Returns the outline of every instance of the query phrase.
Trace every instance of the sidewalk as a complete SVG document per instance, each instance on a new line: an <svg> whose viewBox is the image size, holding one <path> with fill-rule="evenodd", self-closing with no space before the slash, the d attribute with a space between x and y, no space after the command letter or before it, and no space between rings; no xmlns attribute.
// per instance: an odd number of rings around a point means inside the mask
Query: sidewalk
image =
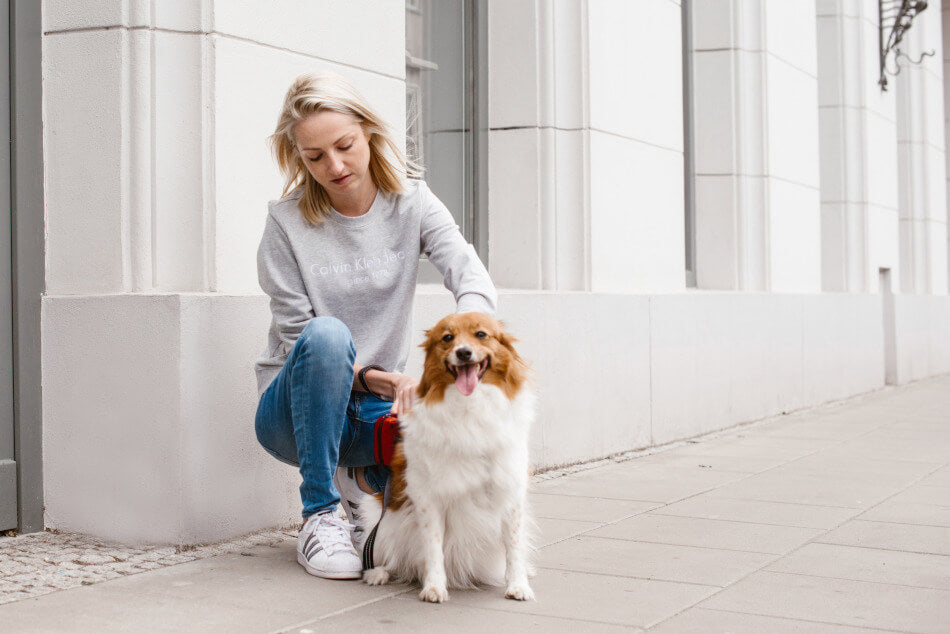
<svg viewBox="0 0 950 634"><path fill-rule="evenodd" d="M0 605L0 629L4 632L406 632L615 632L643 629L653 632L950 632L950 376L943 376L731 430L649 454L560 475L543 473L532 486L532 505L543 535L533 587L539 600L523 604L503 599L503 589L451 593L450 602L438 606L416 600L417 589L404 586L369 587L357 582L327 581L308 576L295 561L295 540L284 533L262 545Z"/></svg>

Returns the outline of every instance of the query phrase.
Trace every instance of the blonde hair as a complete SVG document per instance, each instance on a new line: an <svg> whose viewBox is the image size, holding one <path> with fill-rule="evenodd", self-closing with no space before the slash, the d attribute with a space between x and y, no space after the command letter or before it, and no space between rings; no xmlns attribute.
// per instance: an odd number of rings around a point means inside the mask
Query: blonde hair
<svg viewBox="0 0 950 634"><path fill-rule="evenodd" d="M331 72L313 72L298 76L287 91L274 133L267 138L285 183L281 198L293 191L302 190L299 207L304 217L313 224L319 224L330 214L331 204L327 192L310 174L298 149L293 133L295 125L310 115L323 111L331 111L351 115L357 119L364 132L370 135L369 142L370 155L369 170L376 187L387 193L402 193L405 189L405 178L421 178L422 170L414 161L410 160L393 140L392 133L385 121L371 108L366 100L353 86L340 76Z"/></svg>

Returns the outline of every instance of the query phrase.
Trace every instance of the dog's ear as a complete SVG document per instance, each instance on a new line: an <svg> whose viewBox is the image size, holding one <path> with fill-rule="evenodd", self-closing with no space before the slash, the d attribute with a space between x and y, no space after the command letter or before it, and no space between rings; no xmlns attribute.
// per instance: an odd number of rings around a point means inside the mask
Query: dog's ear
<svg viewBox="0 0 950 634"><path fill-rule="evenodd" d="M499 342L505 347L513 354L516 356L518 356L517 352L514 347L514 343L519 341L518 339L512 336L503 330L499 332L498 338Z"/></svg>

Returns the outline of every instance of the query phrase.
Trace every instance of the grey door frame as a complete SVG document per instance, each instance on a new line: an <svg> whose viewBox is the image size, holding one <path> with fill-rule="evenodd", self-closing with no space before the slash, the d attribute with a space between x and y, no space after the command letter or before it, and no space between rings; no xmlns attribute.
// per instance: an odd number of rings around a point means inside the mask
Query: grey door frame
<svg viewBox="0 0 950 634"><path fill-rule="evenodd" d="M10 129L9 33L9 0L0 0L0 50L3 78L0 82L0 134L0 530L16 528L18 523L17 484L13 407L13 332L12 301L13 297L12 270L11 196Z"/></svg>
<svg viewBox="0 0 950 634"><path fill-rule="evenodd" d="M41 57L42 32L41 3L34 0L9 0L10 54L11 205L13 314L13 371L14 453L17 466L18 531L22 533L43 530L41 347L41 302L45 289L45 269Z"/></svg>

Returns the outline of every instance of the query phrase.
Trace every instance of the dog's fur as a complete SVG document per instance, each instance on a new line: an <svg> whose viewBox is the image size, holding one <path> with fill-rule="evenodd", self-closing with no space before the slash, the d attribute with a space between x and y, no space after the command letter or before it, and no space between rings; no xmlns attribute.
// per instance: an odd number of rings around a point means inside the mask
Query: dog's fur
<svg viewBox="0 0 950 634"><path fill-rule="evenodd" d="M440 603L448 599L448 589L505 584L507 597L523 601L534 597L528 582L534 525L526 509L529 474L528 434L535 407L533 390L529 383L528 369L499 322L481 313L451 314L426 333L426 359L417 399L409 412L399 417L403 439L394 456L391 500L380 524L375 543L375 568L364 572L364 582L375 586L390 581L422 581L421 600ZM361 520L367 534L380 518L381 493L360 505ZM465 347L472 353L465 359Z"/></svg>

